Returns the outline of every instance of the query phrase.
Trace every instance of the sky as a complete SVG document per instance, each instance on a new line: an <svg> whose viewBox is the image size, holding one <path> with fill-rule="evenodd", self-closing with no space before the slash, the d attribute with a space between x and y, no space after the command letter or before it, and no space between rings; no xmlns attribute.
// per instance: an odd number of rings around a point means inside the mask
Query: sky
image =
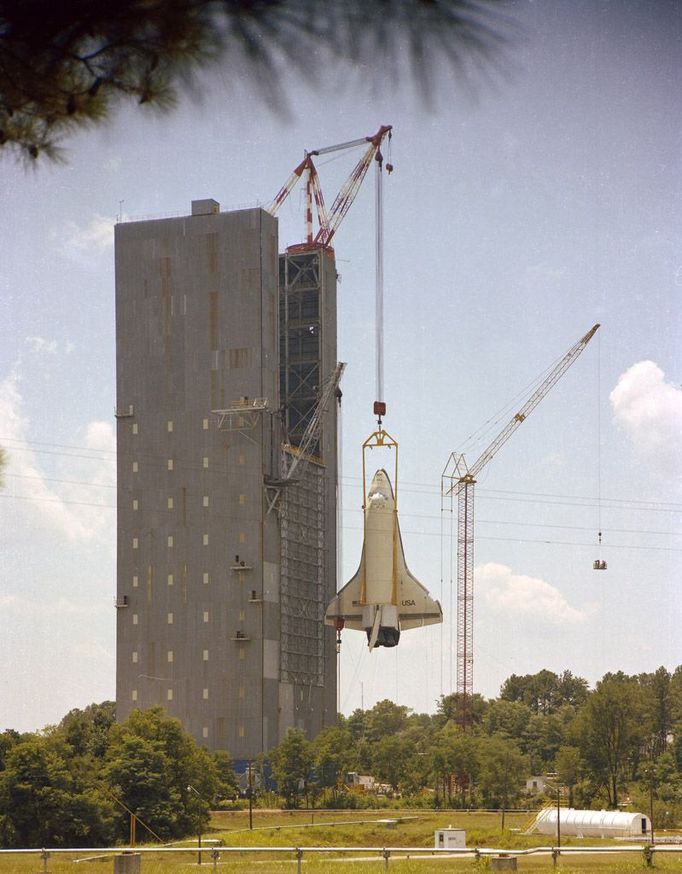
<svg viewBox="0 0 682 874"><path fill-rule="evenodd" d="M408 82L368 69L336 68L311 87L299 76L283 76L287 112L269 110L254 87L225 70L168 116L123 107L104 128L82 132L65 143L67 163L28 170L5 155L0 158L0 444L10 453L4 489L0 491L0 729L34 730L59 721L66 712L115 695L115 362L113 228L115 221L188 214L192 199L214 197L224 210L269 203L307 149L370 135L382 124L393 124L392 175L385 180L385 428L399 441L399 515L409 570L443 603L444 625L405 633L398 648L368 653L361 634L344 633L339 671L342 713L388 698L420 712L433 712L440 696L455 691L454 513L441 496L441 475L453 450L473 462L520 405L534 382L596 322L602 326L586 350L482 472L476 488L473 690L492 698L510 674L569 670L594 684L606 671L644 672L680 664L682 537L682 318L682 110L678 93L682 64L682 6L661 0L533 2L518 3L511 13L520 24L502 72L472 90L439 67L430 106ZM361 550L361 444L374 428L374 192L369 176L337 235L339 359L348 363L342 386L342 584L355 573ZM303 239L303 202L296 192L280 211L280 248ZM357 157L347 155L317 162L328 203ZM607 561L607 571L592 570L596 557ZM375 456L376 468L394 461Z"/></svg>

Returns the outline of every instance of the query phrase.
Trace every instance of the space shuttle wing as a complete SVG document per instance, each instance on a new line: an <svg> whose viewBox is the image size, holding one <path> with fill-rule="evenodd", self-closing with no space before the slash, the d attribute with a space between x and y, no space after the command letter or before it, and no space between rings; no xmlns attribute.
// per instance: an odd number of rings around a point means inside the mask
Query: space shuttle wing
<svg viewBox="0 0 682 874"><path fill-rule="evenodd" d="M362 619L362 607L360 603L361 593L365 570L365 557L363 549L360 565L355 575L336 595L327 608L325 615L325 625L336 626L336 619L343 618L345 627L355 630L364 630Z"/></svg>
<svg viewBox="0 0 682 874"><path fill-rule="evenodd" d="M427 590L405 567L404 572L400 574L398 584L398 604L400 627L404 630L432 624L437 624L443 621L442 610L439 602L431 598Z"/></svg>
<svg viewBox="0 0 682 874"><path fill-rule="evenodd" d="M411 574L405 563L401 532L398 525L399 549L397 555L397 602L399 614L400 627L404 630L443 622L441 604L436 600L432 599L427 589Z"/></svg>

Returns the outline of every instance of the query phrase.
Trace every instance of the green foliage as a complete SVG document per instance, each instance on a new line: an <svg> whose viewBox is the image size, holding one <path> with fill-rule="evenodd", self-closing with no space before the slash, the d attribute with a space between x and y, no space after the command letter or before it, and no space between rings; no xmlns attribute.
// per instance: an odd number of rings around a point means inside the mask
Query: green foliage
<svg viewBox="0 0 682 874"><path fill-rule="evenodd" d="M372 760L373 774L380 782L390 784L394 792L407 791L414 791L419 788L417 777L418 767L416 746L411 740L399 734L391 734L381 738L375 743Z"/></svg>
<svg viewBox="0 0 682 874"><path fill-rule="evenodd" d="M583 679L575 676L569 671L564 671L560 676L548 670L543 670L535 674L521 676L511 675L501 687L500 698L507 701L523 703L536 714L549 714L564 705L578 706L584 702L588 693L588 683Z"/></svg>
<svg viewBox="0 0 682 874"><path fill-rule="evenodd" d="M479 783L485 806L507 808L520 796L528 770L528 762L512 741L499 737L489 737L482 740L478 750L480 771Z"/></svg>
<svg viewBox="0 0 682 874"><path fill-rule="evenodd" d="M410 708L396 704L387 698L378 702L371 710L367 711L365 721L365 736L368 741L373 743L386 736L398 733L406 727Z"/></svg>
<svg viewBox="0 0 682 874"><path fill-rule="evenodd" d="M648 675L607 674L591 692L568 672L558 675L547 672L508 679L500 699L478 700L472 710L479 715L466 733L458 726L458 697L443 696L434 715L418 714L387 700L325 728L311 743L300 730L290 729L282 743L267 754L280 794L262 793L261 806L312 804L346 809L393 806L434 807L513 806L521 796L526 778L532 773L554 772L575 807L613 807L627 793L633 805L647 814L651 806L659 828L682 824L682 672L661 668ZM115 725L112 702L70 711L59 724L34 735L8 730L0 734L0 846L107 844L128 836L130 810L138 817L138 839L145 839L143 823L162 840L185 837L206 829L209 806L231 804L239 788L227 751L210 754L196 745L177 720L169 718L161 708L133 712L125 724ZM384 798L344 785L349 770L369 775L392 788Z"/></svg>
<svg viewBox="0 0 682 874"><path fill-rule="evenodd" d="M453 785L462 800L467 789L474 785L479 774L478 738L464 732L452 723L447 723L436 736L431 753L431 761L432 771L436 779L443 786L443 795L447 798L448 804L452 804L453 794Z"/></svg>
<svg viewBox="0 0 682 874"><path fill-rule="evenodd" d="M190 735L185 732L178 720L168 717L160 706L146 711L134 710L126 722L112 728L105 770L105 776L116 798L136 814L141 822L161 839L178 838L203 830L208 823L210 803L217 791L218 777L214 760L206 751L198 747ZM119 836L124 838L128 828L128 815L121 810L117 829Z"/></svg>
<svg viewBox="0 0 682 874"><path fill-rule="evenodd" d="M437 703L437 708L435 721L440 727L447 722L451 722L457 725L461 725L463 721L462 703L462 696L457 692L446 696L442 695ZM488 705L485 699L477 692L468 697L467 706L469 723L475 727L481 724L486 714Z"/></svg>
<svg viewBox="0 0 682 874"><path fill-rule="evenodd" d="M314 757L312 744L305 737L304 733L299 729L288 729L287 735L280 745L269 754L273 775L278 785L279 790L285 799L287 806L293 807L297 805L299 796L299 788L307 797Z"/></svg>
<svg viewBox="0 0 682 874"><path fill-rule="evenodd" d="M566 745L562 745L557 752L555 760L555 766L556 776L559 783L568 788L569 798L569 807L573 807L573 790L579 780L581 771L581 763L580 752L577 747Z"/></svg>
<svg viewBox="0 0 682 874"><path fill-rule="evenodd" d="M645 719L644 695L636 680L620 674L606 674L587 699L577 718L574 734L587 768L596 780L605 786L610 807L616 808L618 804L620 787L636 771L639 754L647 734Z"/></svg>
<svg viewBox="0 0 682 874"><path fill-rule="evenodd" d="M317 783L324 788L335 788L343 784L347 772L354 770L357 760L357 752L353 737L348 729L342 724L325 727L313 742L313 750L314 762L318 777Z"/></svg>
<svg viewBox="0 0 682 874"><path fill-rule="evenodd" d="M56 749L50 737L34 736L13 746L6 758L5 767L0 779L0 808L3 813L3 837L6 846L81 846L106 841L109 831L110 807L91 783L91 774L74 772Z"/></svg>
<svg viewBox="0 0 682 874"><path fill-rule="evenodd" d="M504 699L498 699L491 702L483 723L483 730L490 736L495 735L519 741L523 738L526 732L531 718L532 712L527 706L520 702L511 702Z"/></svg>
<svg viewBox="0 0 682 874"><path fill-rule="evenodd" d="M61 721L54 732L59 736L71 747L73 754L82 756L89 755L97 759L102 759L106 753L108 741L109 731L115 722L115 702L106 701L100 704L91 704L83 710L75 709L69 712Z"/></svg>
<svg viewBox="0 0 682 874"><path fill-rule="evenodd" d="M218 804L224 801L236 799L239 797L240 788L238 779L233 767L232 760L229 754L225 751L220 750L215 752L212 757L215 770L216 780L214 801Z"/></svg>
<svg viewBox="0 0 682 874"><path fill-rule="evenodd" d="M42 153L56 157L58 141L77 130L103 122L125 100L167 110L176 103L179 85L193 83L197 74L221 62L229 69L223 80L238 89L251 80L271 107L283 106L282 75L285 66L303 74L312 85L319 75L321 53L329 64L334 58L372 67L380 57L382 72L389 66L396 81L406 66L426 95L430 90L430 72L435 58L443 58L461 81L472 68L494 69L505 41L503 33L511 29L509 19L496 14L502 0L440 0L439 4L416 0L343 0L288 0L284 2L193 0L119 0L111 4L82 0L6 0L0 6L0 144L32 160Z"/></svg>

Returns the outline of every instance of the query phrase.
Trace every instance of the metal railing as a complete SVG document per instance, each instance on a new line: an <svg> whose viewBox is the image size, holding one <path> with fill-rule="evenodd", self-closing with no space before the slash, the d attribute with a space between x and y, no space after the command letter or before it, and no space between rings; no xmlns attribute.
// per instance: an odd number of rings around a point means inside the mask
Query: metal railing
<svg viewBox="0 0 682 874"><path fill-rule="evenodd" d="M536 855L551 856L555 865L560 856L574 855L640 853L648 866L652 866L655 853L674 853L682 856L682 844L675 845L577 846L544 846L522 849L478 847L472 848L369 847L365 846L343 847L246 847L218 846L203 848L195 847L135 847L14 849L0 849L0 859L7 855L36 855L42 859L44 872L48 871L47 865L51 856L63 855L78 856L93 854L100 858L132 854L150 855L183 854L197 855L201 865L203 858L208 858L215 873L221 857L236 854L251 855L268 854L276 856L293 856L297 863L297 873L301 874L303 857L318 854L335 855L359 854L357 861L370 861L378 856L384 860L384 869L388 871L390 859L431 856L436 857L468 857L476 859L483 857L514 857Z"/></svg>

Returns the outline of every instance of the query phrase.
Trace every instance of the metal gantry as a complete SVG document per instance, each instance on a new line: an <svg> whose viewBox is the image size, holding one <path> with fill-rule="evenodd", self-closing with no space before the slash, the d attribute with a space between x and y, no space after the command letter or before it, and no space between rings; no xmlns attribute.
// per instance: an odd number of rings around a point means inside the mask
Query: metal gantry
<svg viewBox="0 0 682 874"><path fill-rule="evenodd" d="M456 690L459 698L460 722L464 729L468 728L471 719L470 706L473 688L474 527L474 488L477 476L580 355L599 328L599 324L595 324L587 333L576 342L551 370L547 376L472 465L468 466L462 453L451 452L441 478L441 498L457 498L457 643L456 649L457 683Z"/></svg>

